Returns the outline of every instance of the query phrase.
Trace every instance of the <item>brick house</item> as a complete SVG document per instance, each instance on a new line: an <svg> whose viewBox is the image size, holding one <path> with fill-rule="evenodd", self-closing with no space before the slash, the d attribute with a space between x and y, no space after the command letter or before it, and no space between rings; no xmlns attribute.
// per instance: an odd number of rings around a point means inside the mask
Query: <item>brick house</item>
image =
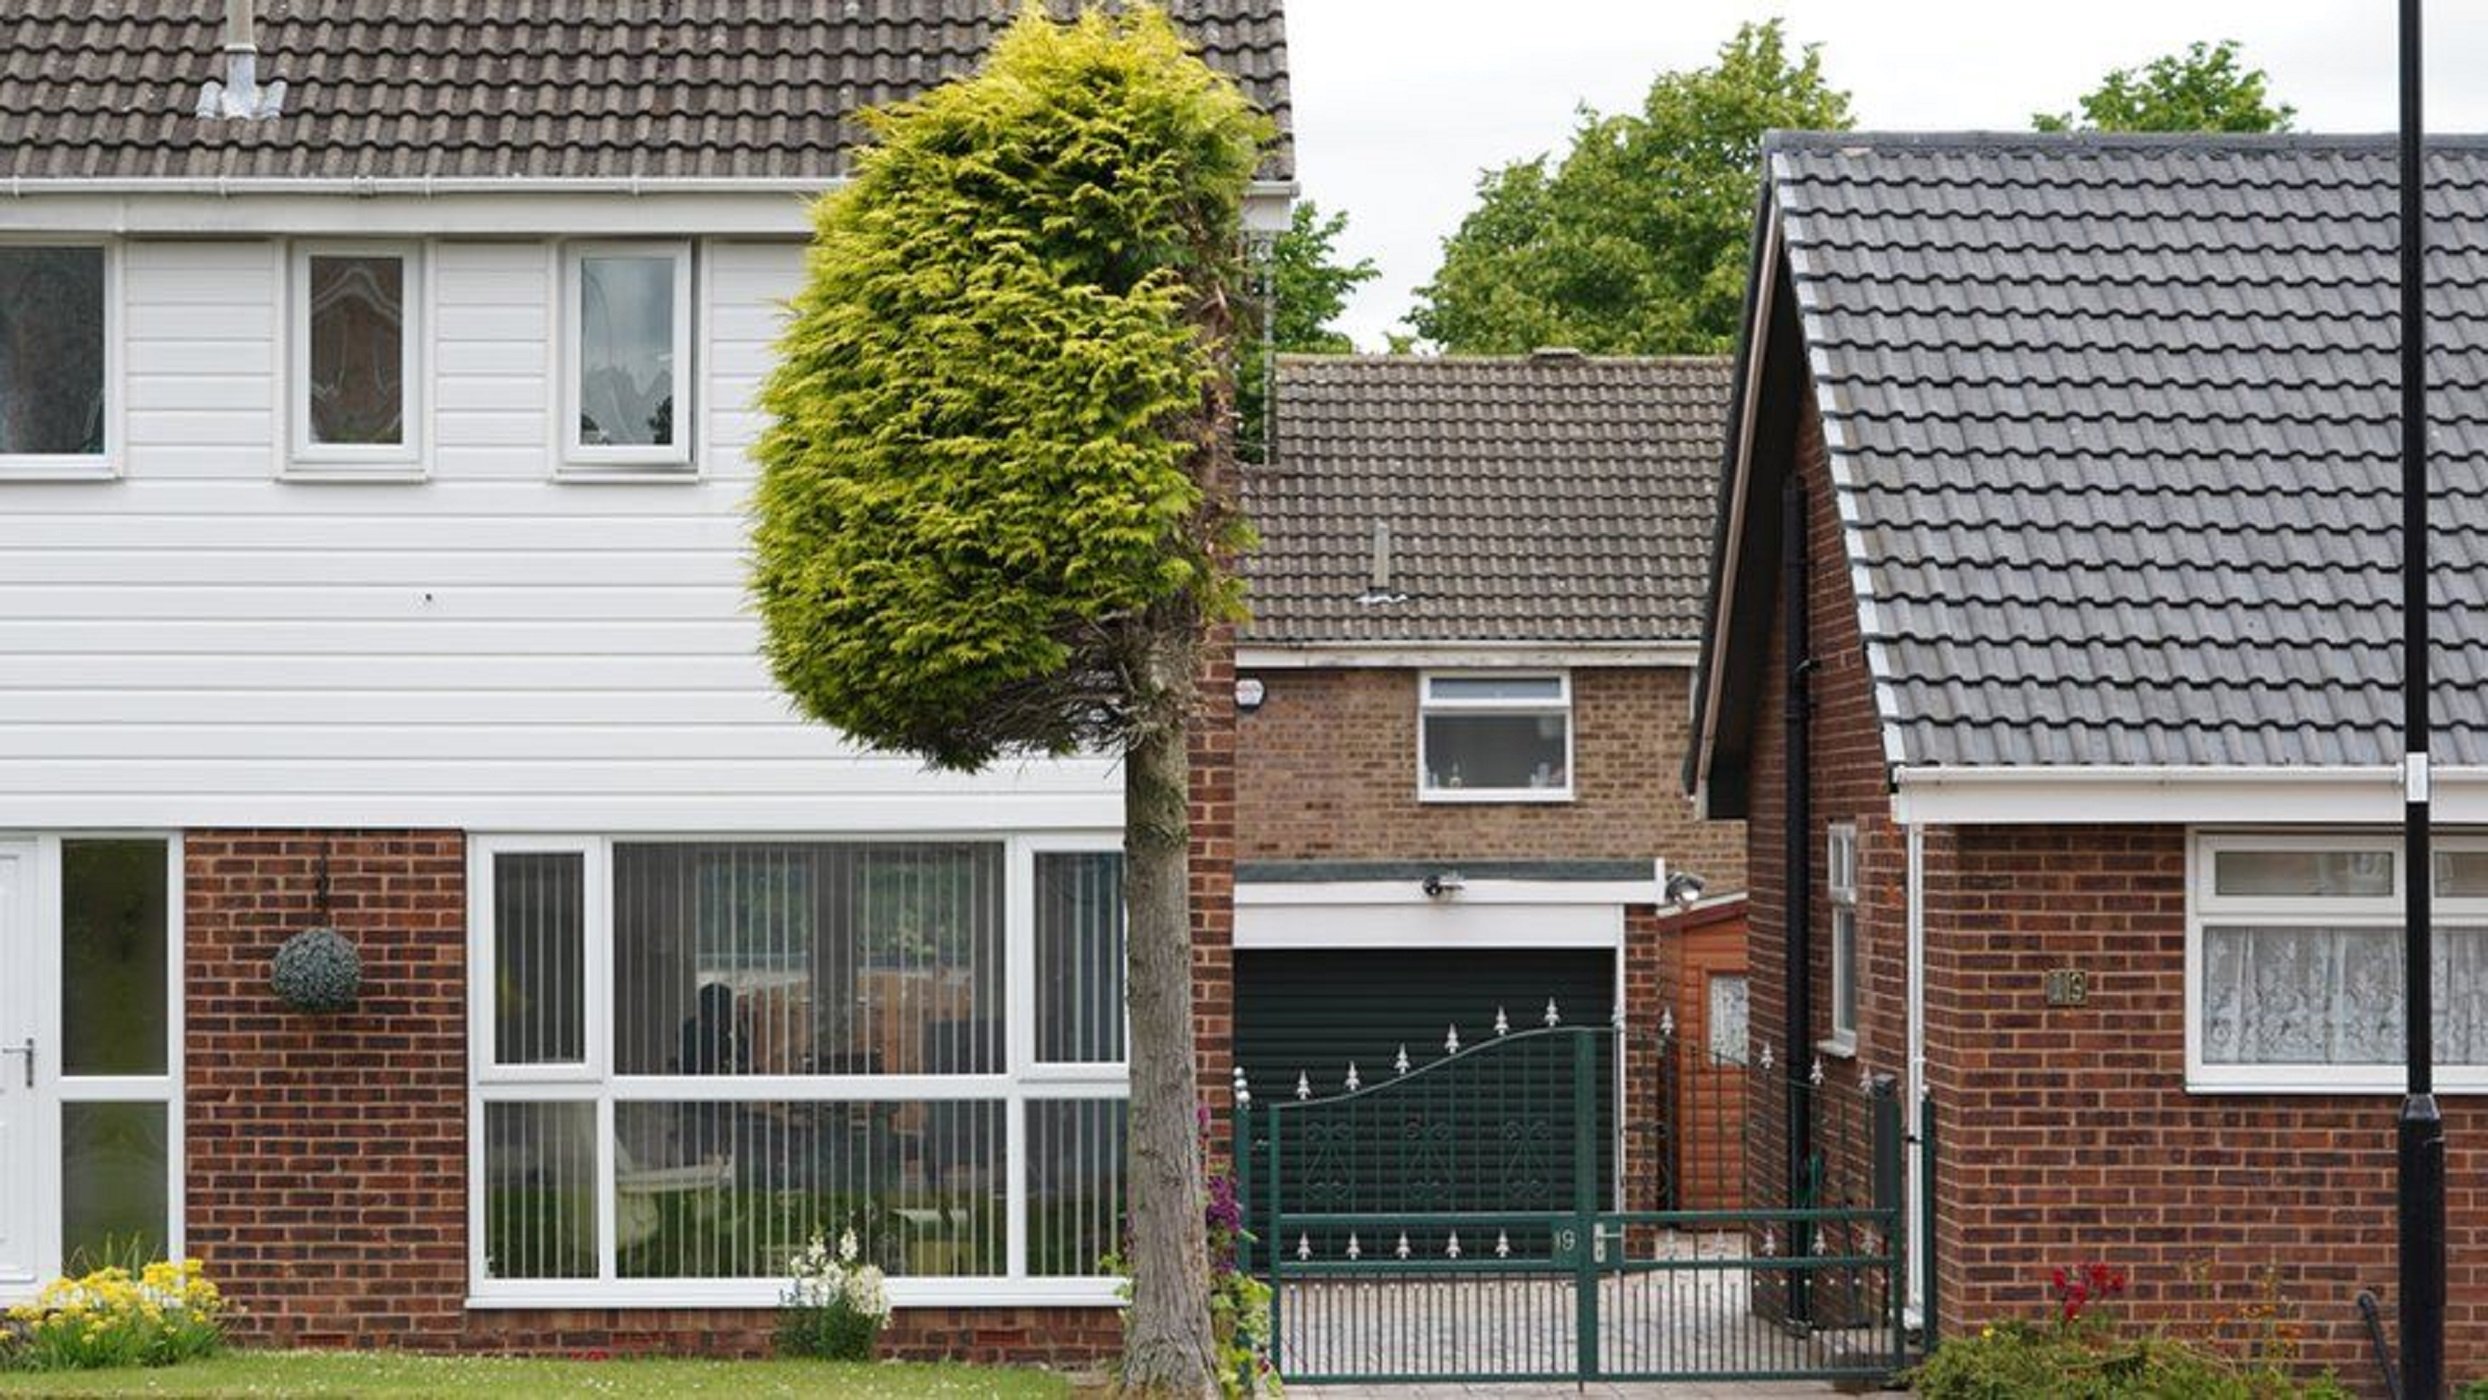
<svg viewBox="0 0 2488 1400"><path fill-rule="evenodd" d="M1687 784L1710 815L1747 823L1755 1032L1794 1064L1897 1077L1938 1123L1933 1306L1946 1331L2041 1309L2049 1267L2098 1257L2129 1269L2143 1319L2206 1331L2277 1289L2314 1362L2373 1377L2352 1297L2394 1284L2393 1128L2401 1084L2397 519L2392 151L2381 141L2317 138L1912 137L1847 134L1779 137L1768 152ZM2479 390L2488 267L2474 239L2433 240L2439 509L2438 822L2440 1084L2450 1087L2452 1373L2488 1369L2488 1214L2476 1190L2487 1123L2468 1095L2488 1084L2488 945L2475 946L2488 851L2477 635L2480 445L2463 414ZM2445 145L2430 195L2450 228L2475 222L2488 169L2479 145Z"/></svg>
<svg viewBox="0 0 2488 1400"><path fill-rule="evenodd" d="M1604 1022L1621 1001L1631 1025L1656 1026L1664 987L1686 998L1677 1018L1698 1036L1714 993L1731 1015L1742 1007L1742 935L1733 917L1743 855L1734 829L1698 822L1682 796L1646 778L1684 753L1710 508L1729 379L1724 359L1600 359L1550 350L1522 358L1281 357L1269 465L1247 470L1246 501L1262 544L1247 566L1252 614L1239 639L1237 750L1237 1059L1263 1091L1340 1088L1348 1072L1436 1054L1451 1032L1474 1044L1497 1020L1535 1026L1547 1013ZM1670 872L1699 876L1710 894L1698 936L1663 936L1662 886ZM1649 1106L1625 1078L1626 1153Z"/></svg>
<svg viewBox="0 0 2488 1400"><path fill-rule="evenodd" d="M939 776L795 720L759 660L742 564L754 392L810 230L806 199L840 180L860 112L971 68L1003 10L990 4L274 6L28 2L0 18L0 200L0 923L0 1302L126 1239L203 1259L261 1343L424 1347L754 1349L765 1344L785 1255L817 1225L856 1224L891 1273L901 1352L1088 1360L1117 1339L1116 1281L1098 1276L1121 1196L1120 777L1104 755ZM1215 1102L1226 1093L1230 675L1215 656L1194 779L1201 1079ZM1279 0L1172 0L1167 9L1269 110L1286 117L1285 41ZM293 1012L269 988L273 950L311 925L334 925L360 948L361 1002L332 1017ZM1292 170L1283 144L1249 200L1258 227L1283 227Z"/></svg>

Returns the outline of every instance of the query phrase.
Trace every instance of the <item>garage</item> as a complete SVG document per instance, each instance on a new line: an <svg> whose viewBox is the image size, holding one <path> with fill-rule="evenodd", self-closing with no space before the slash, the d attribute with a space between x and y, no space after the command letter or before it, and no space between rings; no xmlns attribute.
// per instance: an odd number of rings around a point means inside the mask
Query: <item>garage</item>
<svg viewBox="0 0 2488 1400"><path fill-rule="evenodd" d="M1615 952L1604 948L1482 949L1240 949L1236 955L1236 1058L1256 1096L1297 1095L1299 1083L1315 1097L1347 1093L1351 1065L1360 1088L1396 1079L1403 1047L1410 1073L1445 1059L1447 1042L1455 1028L1460 1046L1473 1050L1495 1040L1498 1012L1513 1033L1544 1026L1550 1001L1565 1024L1605 1026L1612 1013L1616 991ZM1534 1209L1537 1181L1568 1180L1573 1119L1569 1077L1556 1072L1521 1075L1472 1072L1458 1080L1462 1134L1473 1141L1451 1150L1464 1159L1522 1127L1551 1145L1530 1171L1470 1173L1471 1209ZM1598 1038L1597 1136L1602 1197L1612 1198L1615 1092L1608 1038ZM1367 1120L1369 1132L1408 1132L1409 1125L1378 1118ZM1298 1162L1280 1168L1292 1185L1311 1166Z"/></svg>

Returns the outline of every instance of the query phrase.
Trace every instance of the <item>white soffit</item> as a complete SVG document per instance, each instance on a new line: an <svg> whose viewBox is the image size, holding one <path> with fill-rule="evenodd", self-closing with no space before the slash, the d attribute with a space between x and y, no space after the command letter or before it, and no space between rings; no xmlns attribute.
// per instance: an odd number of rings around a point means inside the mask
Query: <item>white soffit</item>
<svg viewBox="0 0 2488 1400"><path fill-rule="evenodd" d="M1902 823L2039 825L2077 823L2283 823L2371 825L2398 822L2403 814L2403 776L2398 766L2376 765L2353 768L2120 768L1996 769L1903 768L1896 772L1892 814ZM2439 769L2434 771L2433 819L2444 824L2488 824L2488 769Z"/></svg>

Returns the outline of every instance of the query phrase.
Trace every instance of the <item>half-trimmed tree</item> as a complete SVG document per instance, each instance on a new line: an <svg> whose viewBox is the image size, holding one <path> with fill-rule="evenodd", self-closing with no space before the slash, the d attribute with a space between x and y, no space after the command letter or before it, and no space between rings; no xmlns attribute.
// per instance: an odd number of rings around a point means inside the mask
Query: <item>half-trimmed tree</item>
<svg viewBox="0 0 2488 1400"><path fill-rule="evenodd" d="M1638 111L1605 116L1583 107L1571 147L1556 163L1543 155L1488 171L1479 179L1477 203L1443 244L1443 259L1407 321L1420 337L1451 353L1507 354L1558 344L1601 354L1721 353L1732 346L1742 311L1763 135L1771 129L1828 130L1849 127L1849 97L1826 78L1818 46L1791 44L1779 20L1742 24L1709 67L1659 74Z"/></svg>
<svg viewBox="0 0 2488 1400"><path fill-rule="evenodd" d="M1233 294L1240 281L1241 203L1270 127L1230 81L1198 61L1163 15L1147 6L1053 22L1031 7L999 37L981 71L869 118L874 137L848 185L820 202L807 274L764 390L752 584L775 677L807 713L869 745L967 771L1009 756L1119 752L1125 778L1130 1101L1128 1383L1141 1390L1197 1395L1210 1386L1212 1358L1191 1020L1187 748L1204 629L1240 611L1230 558L1246 537L1232 500Z"/></svg>
<svg viewBox="0 0 2488 1400"><path fill-rule="evenodd" d="M2290 131L2296 109L2270 101L2266 72L2241 64L2237 40L2192 43L2182 54L2163 55L2139 69L2112 69L2097 88L2080 98L2081 113L2034 114L2033 128L2040 131L2265 133Z"/></svg>

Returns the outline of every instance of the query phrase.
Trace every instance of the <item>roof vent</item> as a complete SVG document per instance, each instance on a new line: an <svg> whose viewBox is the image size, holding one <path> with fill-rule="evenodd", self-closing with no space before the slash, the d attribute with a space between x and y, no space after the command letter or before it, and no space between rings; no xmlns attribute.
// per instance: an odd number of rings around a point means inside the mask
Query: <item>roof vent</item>
<svg viewBox="0 0 2488 1400"><path fill-rule="evenodd" d="M1371 565L1367 590L1356 599L1362 607L1407 602L1407 595L1393 591L1391 587L1392 566L1390 529L1386 521L1376 520L1373 527L1371 550Z"/></svg>
<svg viewBox="0 0 2488 1400"><path fill-rule="evenodd" d="M1585 359L1584 351L1576 347L1566 346L1542 346L1533 349L1530 356L1533 361L1548 363L1576 362Z"/></svg>
<svg viewBox="0 0 2488 1400"><path fill-rule="evenodd" d="M254 0L227 0L223 51L225 62L224 80L210 79L203 84L195 114L202 119L268 120L281 114L287 84L280 79L262 87L257 80Z"/></svg>

